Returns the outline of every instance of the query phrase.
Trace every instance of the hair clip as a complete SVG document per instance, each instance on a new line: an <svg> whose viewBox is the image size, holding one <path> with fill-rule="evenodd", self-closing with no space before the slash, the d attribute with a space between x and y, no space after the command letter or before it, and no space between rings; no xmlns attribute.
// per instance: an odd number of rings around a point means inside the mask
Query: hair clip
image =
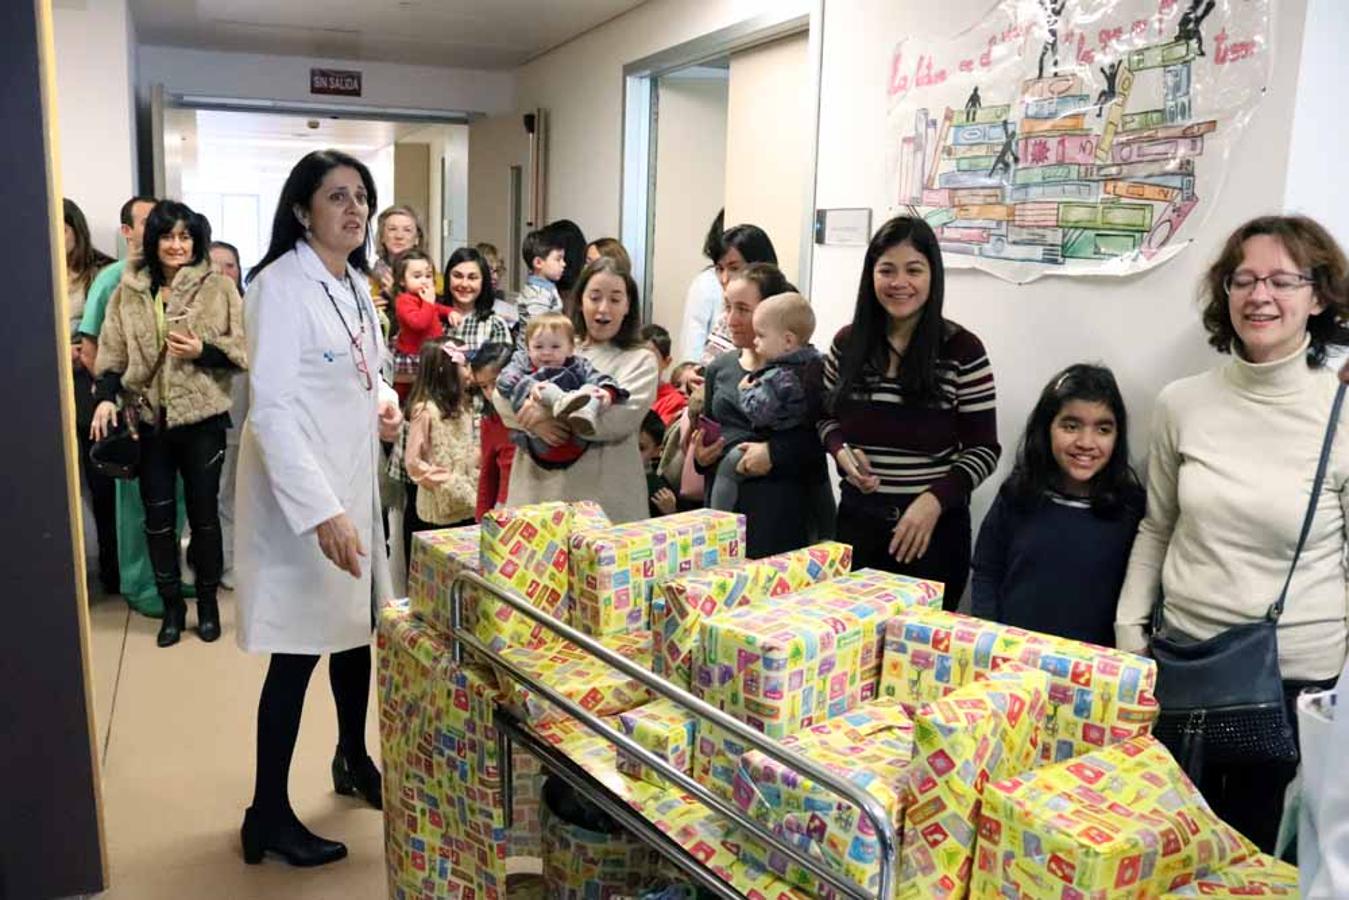
<svg viewBox="0 0 1349 900"><path fill-rule="evenodd" d="M463 365L468 364L463 350L458 345L446 342L443 346L443 350L456 365Z"/></svg>

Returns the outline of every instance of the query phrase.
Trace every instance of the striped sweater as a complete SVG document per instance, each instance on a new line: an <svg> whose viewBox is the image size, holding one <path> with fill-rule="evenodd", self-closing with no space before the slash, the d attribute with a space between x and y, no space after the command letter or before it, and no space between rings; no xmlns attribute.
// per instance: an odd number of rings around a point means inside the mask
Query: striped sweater
<svg viewBox="0 0 1349 900"><path fill-rule="evenodd" d="M994 376L985 349L976 335L949 321L936 365L943 400L935 407L909 406L902 397L898 378L870 375L850 400L836 404L833 417L822 418L818 426L822 442L832 456L845 444L863 451L881 482L877 491L865 496L845 480L842 487L845 499L886 514L896 507L904 507L920 493L933 492L944 509L965 505L972 490L995 471L1001 450L997 437ZM841 360L852 326L845 326L835 337L824 365L825 392L833 392L838 380Z"/></svg>

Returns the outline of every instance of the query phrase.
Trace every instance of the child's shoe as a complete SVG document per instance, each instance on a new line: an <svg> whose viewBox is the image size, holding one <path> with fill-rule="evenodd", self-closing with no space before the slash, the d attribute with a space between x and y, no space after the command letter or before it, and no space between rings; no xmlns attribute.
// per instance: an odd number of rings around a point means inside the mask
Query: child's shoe
<svg viewBox="0 0 1349 900"><path fill-rule="evenodd" d="M569 392L559 392L552 404L553 417L564 421L575 411L583 407L593 399L593 395L583 389Z"/></svg>
<svg viewBox="0 0 1349 900"><path fill-rule="evenodd" d="M571 394L566 400L571 407L559 416L571 429L576 436L583 438L591 438L596 432L596 423L600 408L598 399L585 392L579 403L574 402L574 398ZM580 394L584 392L574 392Z"/></svg>
<svg viewBox="0 0 1349 900"><path fill-rule="evenodd" d="M540 387L540 401L545 408L553 409L555 417L559 417L555 410L558 403L567 396L566 392L555 384L550 382L544 382Z"/></svg>

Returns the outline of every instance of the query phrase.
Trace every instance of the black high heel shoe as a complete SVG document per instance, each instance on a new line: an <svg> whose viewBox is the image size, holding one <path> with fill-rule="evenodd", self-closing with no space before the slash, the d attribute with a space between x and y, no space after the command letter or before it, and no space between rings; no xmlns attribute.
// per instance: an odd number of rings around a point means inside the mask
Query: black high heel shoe
<svg viewBox="0 0 1349 900"><path fill-rule="evenodd" d="M214 599L197 599L197 632L203 642L213 642L221 636L221 630L218 601Z"/></svg>
<svg viewBox="0 0 1349 900"><path fill-rule="evenodd" d="M168 647L178 643L186 624L186 604L183 599L179 598L175 600L165 599L163 617L156 641L160 648Z"/></svg>
<svg viewBox="0 0 1349 900"><path fill-rule="evenodd" d="M255 807L248 807L240 834L244 860L249 865L259 864L267 852L275 853L292 866L303 867L319 866L345 858L348 852L345 844L324 839L310 832L289 809L283 814L270 817L265 816Z"/></svg>
<svg viewBox="0 0 1349 900"><path fill-rule="evenodd" d="M339 747L335 754L332 765L334 789L338 794L346 796L359 795L375 809L382 809L382 780L380 772L368 755L355 762L347 758Z"/></svg>

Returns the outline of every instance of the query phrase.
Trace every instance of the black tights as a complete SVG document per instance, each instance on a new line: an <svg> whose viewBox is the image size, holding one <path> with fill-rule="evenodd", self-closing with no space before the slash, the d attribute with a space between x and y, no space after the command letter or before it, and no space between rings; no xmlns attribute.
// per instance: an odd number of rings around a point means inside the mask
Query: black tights
<svg viewBox="0 0 1349 900"><path fill-rule="evenodd" d="M181 597L176 510L177 479L181 475L191 537L188 558L194 567L197 599L215 601L223 567L223 547L218 506L219 486L225 450L225 417L217 416L203 422L145 433L141 436L140 491L144 507L147 548L159 594L166 602L178 602Z"/></svg>
<svg viewBox="0 0 1349 900"><path fill-rule="evenodd" d="M289 770L298 734L307 686L320 656L312 655L273 653L259 702L257 728L257 764L253 806L262 813L290 813L288 793ZM371 672L371 650L367 645L329 655L330 684L336 705L339 730L338 748L353 765L366 757L365 730Z"/></svg>

